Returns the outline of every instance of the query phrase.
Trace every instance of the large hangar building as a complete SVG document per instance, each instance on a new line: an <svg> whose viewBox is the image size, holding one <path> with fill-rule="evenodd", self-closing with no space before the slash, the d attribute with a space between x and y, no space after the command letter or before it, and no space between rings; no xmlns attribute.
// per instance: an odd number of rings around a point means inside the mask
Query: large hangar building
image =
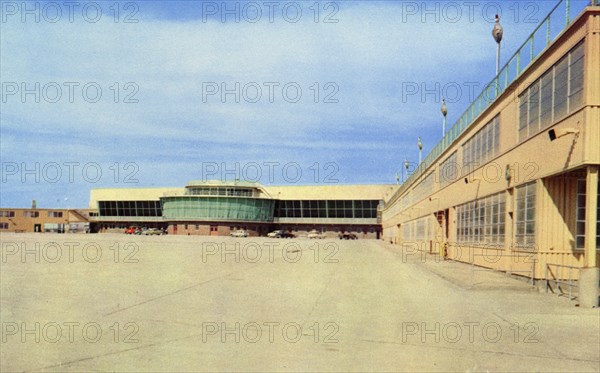
<svg viewBox="0 0 600 373"><path fill-rule="evenodd" d="M579 280L590 304L597 303L600 256L599 185L600 145L600 6L587 6L574 17L569 18L569 8L562 1L508 61L506 65L450 129L410 177L386 200L383 214L383 233L385 241L423 252L537 279Z"/></svg>

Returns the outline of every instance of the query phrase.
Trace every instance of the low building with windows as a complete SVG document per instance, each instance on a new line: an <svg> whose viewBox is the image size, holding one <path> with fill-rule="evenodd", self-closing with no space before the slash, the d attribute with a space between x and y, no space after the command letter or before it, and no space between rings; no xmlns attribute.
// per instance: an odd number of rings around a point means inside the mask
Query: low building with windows
<svg viewBox="0 0 600 373"><path fill-rule="evenodd" d="M36 208L35 206L31 208L0 208L0 233L5 232L23 233L30 232L35 232L42 233L46 232L61 233L85 233L89 232L89 211L85 210L69 209L52 209Z"/></svg>
<svg viewBox="0 0 600 373"><path fill-rule="evenodd" d="M165 229L170 234L199 235L229 235L233 230L244 229L252 236L263 236L274 230L283 230L302 235L314 229L330 237L337 237L339 233L353 233L359 238L380 238L381 228L381 218L378 212L385 193L391 191L392 185L333 185L293 186L263 186L259 184L241 181L224 182L220 181L191 181L183 188L123 188L95 189L91 191L90 208L98 211L96 216L91 218L93 231L102 232L120 232L131 226Z"/></svg>
<svg viewBox="0 0 600 373"><path fill-rule="evenodd" d="M417 250L537 279L554 278L594 278L580 285L592 284L591 294L598 290L598 268L600 264L599 182L598 175L600 160L600 6L588 6L572 19L564 19L565 11L558 8L548 16L448 132L413 173L385 202L383 213L383 234L386 241L403 246L407 250ZM553 34L559 17L565 26Z"/></svg>

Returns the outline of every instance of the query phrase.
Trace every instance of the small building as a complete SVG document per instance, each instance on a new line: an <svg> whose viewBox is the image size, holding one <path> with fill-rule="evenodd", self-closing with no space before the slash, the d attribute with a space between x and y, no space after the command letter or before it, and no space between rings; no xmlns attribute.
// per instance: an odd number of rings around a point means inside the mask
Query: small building
<svg viewBox="0 0 600 373"><path fill-rule="evenodd" d="M50 233L85 233L89 232L89 211L85 210L69 209L50 209L31 207L33 208L0 208L0 232L6 232L23 233L27 232Z"/></svg>

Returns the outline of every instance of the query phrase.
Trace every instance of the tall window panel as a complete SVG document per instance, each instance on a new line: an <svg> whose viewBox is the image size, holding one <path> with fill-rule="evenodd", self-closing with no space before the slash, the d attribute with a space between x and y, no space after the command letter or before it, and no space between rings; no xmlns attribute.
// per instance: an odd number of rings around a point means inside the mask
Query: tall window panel
<svg viewBox="0 0 600 373"><path fill-rule="evenodd" d="M531 85L529 92L529 98L528 102L529 106L527 126L530 133L534 133L538 132L540 127L539 123L540 115L540 80Z"/></svg>
<svg viewBox="0 0 600 373"><path fill-rule="evenodd" d="M532 248L535 244L535 225L536 195L536 183L532 183L516 188L515 235L515 242L519 247Z"/></svg>
<svg viewBox="0 0 600 373"><path fill-rule="evenodd" d="M581 44L573 50L570 55L569 68L570 75L569 76L569 110L570 112L577 109L583 105L583 93L584 71L584 51L583 44Z"/></svg>
<svg viewBox="0 0 600 373"><path fill-rule="evenodd" d="M402 238L403 242L417 241L421 241L432 238L432 230L429 224L430 217L423 217L403 224L402 229Z"/></svg>
<svg viewBox="0 0 600 373"><path fill-rule="evenodd" d="M99 201L99 216L111 216L134 217L155 217L162 216L161 201Z"/></svg>
<svg viewBox="0 0 600 373"><path fill-rule="evenodd" d="M439 172L439 176L440 184L442 188L451 183L457 180L459 176L457 160L457 152L454 152L445 160L441 163Z"/></svg>
<svg viewBox="0 0 600 373"><path fill-rule="evenodd" d="M425 221L422 219L420 219L416 221L416 225L415 240L423 240L425 237Z"/></svg>
<svg viewBox="0 0 600 373"><path fill-rule="evenodd" d="M567 114L568 83L568 56L565 56L555 67L554 99L554 119L559 120Z"/></svg>
<svg viewBox="0 0 600 373"><path fill-rule="evenodd" d="M518 129L519 141L522 141L528 137L528 116L529 94L529 90L525 90L527 91L519 97L519 125Z"/></svg>
<svg viewBox="0 0 600 373"><path fill-rule="evenodd" d="M577 184L577 195L576 218L576 247L582 249L585 247L586 207L586 179L580 179ZM596 227L597 230L596 235L596 248L600 250L600 183L599 181L598 190L597 216Z"/></svg>
<svg viewBox="0 0 600 373"><path fill-rule="evenodd" d="M482 165L499 154L500 125L498 116L497 116L489 122L478 132L462 146L463 156L463 173L467 173Z"/></svg>
<svg viewBox="0 0 600 373"><path fill-rule="evenodd" d="M412 200L416 202L421 200L425 198L431 194L433 190L435 175L432 171L413 189L412 194Z"/></svg>
<svg viewBox="0 0 600 373"><path fill-rule="evenodd" d="M477 243L499 245L504 244L505 222L505 200L503 192L498 194L474 201L457 207L457 237L459 242L464 243Z"/></svg>
<svg viewBox="0 0 600 373"><path fill-rule="evenodd" d="M402 240L405 241L409 241L413 239L412 230L412 224L410 223L406 223L402 225Z"/></svg>
<svg viewBox="0 0 600 373"><path fill-rule="evenodd" d="M545 128L549 126L553 121L553 113L552 109L553 105L553 87L554 79L553 70L551 69L542 76L541 81L540 104L540 127Z"/></svg>
<svg viewBox="0 0 600 373"><path fill-rule="evenodd" d="M569 114L579 109L583 104L584 78L584 44L582 41L540 78L533 83L519 96L519 120L518 129L520 142L536 134L542 129L549 127Z"/></svg>
<svg viewBox="0 0 600 373"><path fill-rule="evenodd" d="M283 218L343 218L347 219L358 218L377 218L377 212L378 200L284 200L276 201L276 216Z"/></svg>

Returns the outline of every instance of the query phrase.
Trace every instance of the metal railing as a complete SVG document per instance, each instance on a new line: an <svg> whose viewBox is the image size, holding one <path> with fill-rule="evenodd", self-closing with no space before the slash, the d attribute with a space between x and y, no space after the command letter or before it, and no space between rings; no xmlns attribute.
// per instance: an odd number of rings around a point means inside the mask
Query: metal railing
<svg viewBox="0 0 600 373"><path fill-rule="evenodd" d="M469 244L454 242L447 242L447 247L456 251L453 255L444 253L442 260L471 265L471 284L475 285L475 271L487 272L491 271L506 274L510 276L517 274L528 279L532 287L535 286L535 270L538 260L536 259L537 253L526 251L508 251L502 247L495 247L488 244L483 244L479 245L475 243ZM508 268L495 268L493 264L501 258L510 258L508 263ZM529 268L521 270L514 269L512 265L518 263L530 264ZM476 262L475 257L483 257L490 260L488 267L481 261ZM463 247L468 249L468 256L461 261ZM441 255L435 250L429 254L436 256ZM497 254L489 254L488 249L497 252ZM476 253L477 249L481 252Z"/></svg>
<svg viewBox="0 0 600 373"><path fill-rule="evenodd" d="M573 9L573 0L560 0L556 5L534 30L499 72L497 76L488 84L431 151L417 168L398 189L390 201L395 201L420 177L424 174L428 167L468 128L474 123L481 113L487 109L526 69L568 26L574 18L588 5L584 2L574 2L578 5L583 5L582 9Z"/></svg>
<svg viewBox="0 0 600 373"><path fill-rule="evenodd" d="M573 288L579 288L579 282L574 282L573 275L573 270L578 271L581 269L578 267L555 264L546 264L545 273L546 292L547 294L550 288L554 294L554 291L550 285L550 282L553 282L556 286L558 296L565 295L567 294L562 291L561 284L569 287L568 295L570 300L573 300L577 298L577 296L573 296ZM563 280L564 278L562 270L564 268L568 268L568 276L567 281ZM551 267L555 267L558 269L558 273L554 273ZM551 274L552 279L548 278Z"/></svg>
<svg viewBox="0 0 600 373"><path fill-rule="evenodd" d="M508 275L519 274L519 275L530 279L531 287L535 286L535 276L536 254L532 252L519 252L513 251L509 255L504 248L495 248L489 247L479 248L473 247L470 260L471 264L471 275L472 283L474 283L475 266L481 266L475 263L475 257L481 257L490 258L490 254L484 251L493 250L501 251L500 257L505 258L510 258L509 263L510 267L506 269L495 268L492 266L487 267L483 265L481 271L488 271L490 270L505 273ZM518 258L514 263L519 263L520 259L524 258L523 263L531 264L530 268L523 270L516 270L512 268L513 258ZM482 253L475 253L475 249L481 249ZM492 258L497 258L497 255ZM528 257L531 262L528 262Z"/></svg>

